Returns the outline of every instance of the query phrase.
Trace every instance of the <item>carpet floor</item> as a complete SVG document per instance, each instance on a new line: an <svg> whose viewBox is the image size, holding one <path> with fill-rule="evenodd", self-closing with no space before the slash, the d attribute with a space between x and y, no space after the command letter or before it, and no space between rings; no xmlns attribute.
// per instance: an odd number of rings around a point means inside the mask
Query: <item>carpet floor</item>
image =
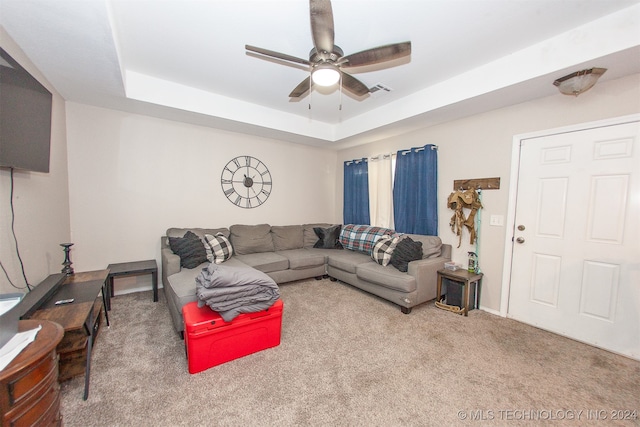
<svg viewBox="0 0 640 427"><path fill-rule="evenodd" d="M62 384L62 411L64 426L326 426L561 425L640 425L640 363L512 320L473 309L467 318L436 308L432 302L415 307L410 315L403 315L397 306L339 282L309 280L280 285L284 306L280 346L250 355L193 375L188 374L184 343L174 330L162 291L159 302L152 302L151 291L117 296L112 301L109 329L103 324L94 346L89 399L82 401L84 380L81 376Z"/></svg>

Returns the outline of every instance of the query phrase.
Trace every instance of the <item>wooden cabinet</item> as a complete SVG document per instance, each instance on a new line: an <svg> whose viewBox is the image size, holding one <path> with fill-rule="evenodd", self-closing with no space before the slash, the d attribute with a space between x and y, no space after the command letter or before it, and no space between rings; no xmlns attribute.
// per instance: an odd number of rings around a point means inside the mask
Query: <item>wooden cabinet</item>
<svg viewBox="0 0 640 427"><path fill-rule="evenodd" d="M88 376L90 369L91 346L88 341L94 342L100 327L103 310L103 297L98 296L101 291L106 292L106 281L110 270L96 270L98 271L82 272L68 276L52 298L47 301L35 312L31 315L30 319L39 319L52 321L61 325L64 330L64 336L57 349L60 358L59 369L59 378L61 382L77 376L85 375L86 384L85 391L85 400L88 395ZM73 303L60 305L55 304L56 300L73 299Z"/></svg>
<svg viewBox="0 0 640 427"><path fill-rule="evenodd" d="M21 320L19 324L19 331L24 331L36 328L41 324L42 328L38 333L34 342L30 343L4 370L0 371L0 402L2 426L60 426L62 422L60 411L60 387L58 381L58 358L56 347L63 337L64 331L60 325L46 320Z"/></svg>
<svg viewBox="0 0 640 427"><path fill-rule="evenodd" d="M77 321L66 324L64 330L64 336L57 349L60 361L59 366L59 379L61 383L77 376L85 375L86 371L88 348L88 340L95 342L101 322L103 305L100 296L94 302L92 310L86 314L84 319L78 319ZM92 329L90 336L87 331L89 327ZM82 311L75 313L78 314L82 313ZM70 319L71 315L66 318Z"/></svg>

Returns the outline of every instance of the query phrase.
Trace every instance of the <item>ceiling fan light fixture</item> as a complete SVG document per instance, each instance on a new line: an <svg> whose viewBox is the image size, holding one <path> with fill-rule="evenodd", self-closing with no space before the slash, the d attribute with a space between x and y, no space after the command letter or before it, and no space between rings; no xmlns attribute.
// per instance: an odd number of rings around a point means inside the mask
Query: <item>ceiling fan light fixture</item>
<svg viewBox="0 0 640 427"><path fill-rule="evenodd" d="M553 83L559 90L563 94L577 96L593 87L601 75L602 75L608 70L605 68L592 68L575 72L555 80Z"/></svg>
<svg viewBox="0 0 640 427"><path fill-rule="evenodd" d="M331 86L335 84L339 81L340 77L340 73L338 69L334 64L327 63L323 63L313 68L311 76L314 84L321 86Z"/></svg>

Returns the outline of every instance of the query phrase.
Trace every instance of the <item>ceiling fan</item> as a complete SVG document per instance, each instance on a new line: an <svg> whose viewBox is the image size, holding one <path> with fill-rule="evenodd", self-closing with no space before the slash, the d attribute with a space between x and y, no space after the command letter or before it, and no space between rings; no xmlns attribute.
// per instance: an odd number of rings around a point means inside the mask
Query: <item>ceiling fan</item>
<svg viewBox="0 0 640 427"><path fill-rule="evenodd" d="M411 42L403 42L376 47L345 56L341 48L334 44L334 23L331 0L310 0L310 17L313 43L314 47L310 52L308 60L277 52L249 45L245 45L246 50L263 55L287 61L310 66L310 75L293 89L288 97L297 98L302 96L315 85L330 86L337 83L341 80L341 86L356 95L361 97L369 93L369 89L366 85L343 70L351 68L378 64L407 56L411 54Z"/></svg>

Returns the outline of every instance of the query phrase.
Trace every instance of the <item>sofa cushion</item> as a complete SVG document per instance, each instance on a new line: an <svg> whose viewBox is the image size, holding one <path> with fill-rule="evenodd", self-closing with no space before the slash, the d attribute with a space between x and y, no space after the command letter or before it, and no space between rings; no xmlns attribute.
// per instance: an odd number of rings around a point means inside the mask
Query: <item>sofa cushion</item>
<svg viewBox="0 0 640 427"><path fill-rule="evenodd" d="M201 272L203 268L206 268L211 264L207 262L199 265L197 268L184 268L179 272L167 277L167 280L173 292L179 299L185 303L197 300L196 299L196 278ZM226 265L238 267L248 267L247 265L234 258L232 258L224 264Z"/></svg>
<svg viewBox="0 0 640 427"><path fill-rule="evenodd" d="M190 268L194 268L207 261L205 246L200 237L188 230L184 235L184 237L169 237L169 244L172 251L180 257L180 263L181 267Z"/></svg>
<svg viewBox="0 0 640 427"><path fill-rule="evenodd" d="M233 254L233 248L229 240L221 233L218 233L214 236L205 233L205 241L206 245L209 249L207 252L207 256L210 262L217 264L220 264L230 258Z"/></svg>
<svg viewBox="0 0 640 427"><path fill-rule="evenodd" d="M349 273L355 274L357 266L364 263L370 263L375 264L369 255L359 252L347 250L335 251L333 255L329 253L327 262L331 266Z"/></svg>
<svg viewBox="0 0 640 427"><path fill-rule="evenodd" d="M359 279L374 283L384 287L404 292L411 292L415 291L417 287L415 277L401 272L396 269L389 266L385 267L374 262L362 264L357 266L356 274Z"/></svg>
<svg viewBox="0 0 640 427"><path fill-rule="evenodd" d="M275 252L287 258L289 262L289 268L294 270L299 269L303 269L325 265L325 255L320 252L314 252L304 248L302 249L295 249Z"/></svg>
<svg viewBox="0 0 640 427"><path fill-rule="evenodd" d="M166 287L170 289L165 290L165 292L170 292L174 294L178 300L179 309L183 305L189 302L196 301L196 284L195 279L199 274L202 269L207 267L210 263L201 264L202 268L182 268L179 272L172 275L167 278L168 283Z"/></svg>
<svg viewBox="0 0 640 427"><path fill-rule="evenodd" d="M265 273L268 273L276 271L287 270L289 267L289 260L285 257L274 252L262 252L260 253L256 253L240 255L236 255L235 258L237 258L243 263Z"/></svg>
<svg viewBox="0 0 640 427"><path fill-rule="evenodd" d="M374 261L383 266L387 266L391 259L392 254L399 240L399 237L385 236L381 236L375 243L372 249L371 256Z"/></svg>
<svg viewBox="0 0 640 427"><path fill-rule="evenodd" d="M366 225L360 225L348 224L343 226L340 236L340 242L345 249L363 252L370 256L374 243L382 236L385 235L391 235L395 234L395 231L390 229Z"/></svg>
<svg viewBox="0 0 640 427"><path fill-rule="evenodd" d="M329 255L332 255L337 253L338 252L334 249L329 249L309 248L303 248L308 252L318 256L322 256L324 258L324 262L327 263L328 261Z"/></svg>
<svg viewBox="0 0 640 427"><path fill-rule="evenodd" d="M407 272L409 262L422 259L423 252L422 251L422 242L416 242L406 235L400 239L395 248L391 257L390 263L401 272Z"/></svg>
<svg viewBox="0 0 640 427"><path fill-rule="evenodd" d="M258 225L232 225L230 228L230 240L236 254L241 255L268 252L274 252L274 246L271 233L271 226L268 224L262 224Z"/></svg>
<svg viewBox="0 0 640 427"><path fill-rule="evenodd" d="M273 243L275 251L279 251L293 249L299 249L303 247L303 227L300 225L291 225L289 226L272 226L271 229Z"/></svg>
<svg viewBox="0 0 640 427"><path fill-rule="evenodd" d="M228 238L230 234L229 229L225 228L217 228L213 229L203 228L169 228L166 232L166 237L182 237L187 231L191 231L199 237L204 239L205 234L216 235L217 233L221 233Z"/></svg>
<svg viewBox="0 0 640 427"><path fill-rule="evenodd" d="M328 249L341 249L343 248L339 240L341 229L341 225L337 225L327 228L315 227L314 230L315 233L318 237L318 241L314 244L313 248Z"/></svg>
<svg viewBox="0 0 640 427"><path fill-rule="evenodd" d="M442 243L441 238L437 236L419 235L412 234L408 235L416 242L422 242L423 255L423 259L437 257L441 255L442 247Z"/></svg>
<svg viewBox="0 0 640 427"><path fill-rule="evenodd" d="M335 224L321 223L315 224L303 224L303 247L308 248L312 248L318 240L318 237L315 232L313 228L329 228Z"/></svg>

